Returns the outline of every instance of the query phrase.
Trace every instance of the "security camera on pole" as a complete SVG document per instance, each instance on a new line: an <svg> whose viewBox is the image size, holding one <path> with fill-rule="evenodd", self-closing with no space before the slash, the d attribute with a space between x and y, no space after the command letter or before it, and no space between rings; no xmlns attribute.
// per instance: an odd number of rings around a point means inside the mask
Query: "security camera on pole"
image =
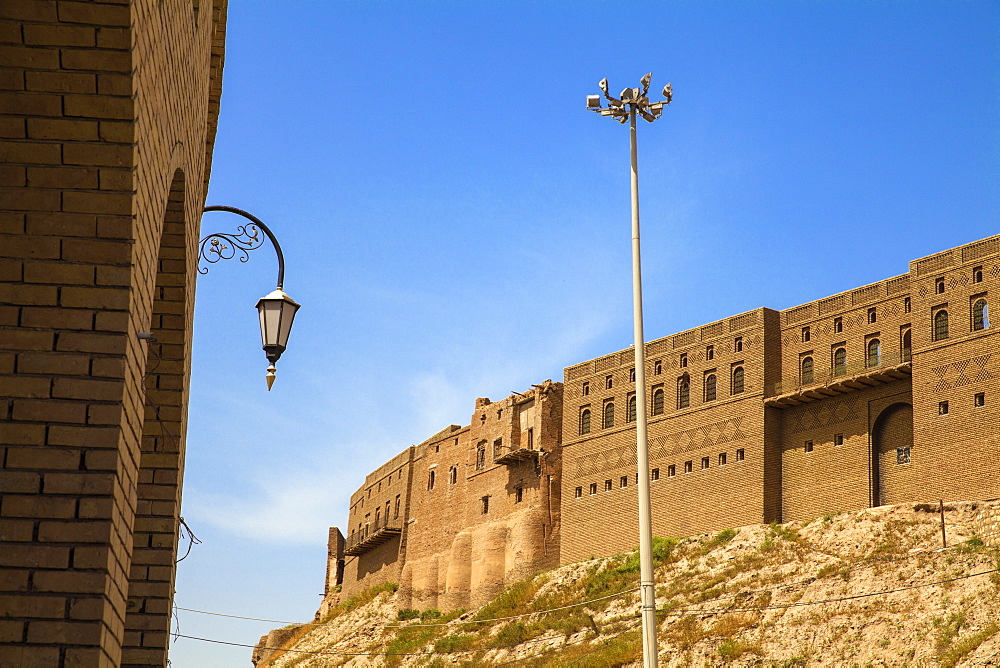
<svg viewBox="0 0 1000 668"><path fill-rule="evenodd" d="M647 429L647 408L645 374L645 355L642 308L636 121L637 114L649 123L655 121L672 99L672 87L669 82L663 90L664 100L650 103L647 95L652 76L651 72L640 79L641 88L625 88L618 99L609 95L607 78L598 83L609 105L603 108L599 95L586 96L588 109L630 125L631 168L632 260L636 405L636 438L638 493L641 607L643 637L643 668L653 668L658 665L655 608L655 589L652 553L652 534Z"/></svg>

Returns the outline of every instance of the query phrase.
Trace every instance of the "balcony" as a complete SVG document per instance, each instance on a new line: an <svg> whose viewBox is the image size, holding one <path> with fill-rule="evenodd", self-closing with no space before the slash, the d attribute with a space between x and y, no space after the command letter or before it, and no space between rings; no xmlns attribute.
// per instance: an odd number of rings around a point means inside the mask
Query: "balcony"
<svg viewBox="0 0 1000 668"><path fill-rule="evenodd" d="M360 531L351 533L347 540L344 555L357 556L392 538L401 534L403 523L401 519L380 520L375 523L364 526Z"/></svg>
<svg viewBox="0 0 1000 668"><path fill-rule="evenodd" d="M500 446L494 446L493 458L494 464L510 464L530 459L534 459L538 457L539 451L533 448Z"/></svg>
<svg viewBox="0 0 1000 668"><path fill-rule="evenodd" d="M814 373L811 379L804 379L800 377L786 379L767 388L765 395L764 405L781 408L818 401L851 392L858 391L909 378L912 374L909 350L905 350L902 356L880 355L876 364L868 360L838 366L823 372Z"/></svg>

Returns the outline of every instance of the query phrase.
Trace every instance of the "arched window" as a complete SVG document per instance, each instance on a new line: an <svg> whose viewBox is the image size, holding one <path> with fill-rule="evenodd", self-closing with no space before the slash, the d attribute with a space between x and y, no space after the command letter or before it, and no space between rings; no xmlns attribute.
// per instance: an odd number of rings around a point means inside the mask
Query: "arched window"
<svg viewBox="0 0 1000 668"><path fill-rule="evenodd" d="M656 361L654 365L654 374L659 376L662 372L662 362L658 361Z"/></svg>
<svg viewBox="0 0 1000 668"><path fill-rule="evenodd" d="M653 394L652 407L652 415L661 415L664 411L664 393L663 389L656 389Z"/></svg>
<svg viewBox="0 0 1000 668"><path fill-rule="evenodd" d="M615 421L615 407L613 402L609 402L604 406L603 415L603 428L609 428L614 427Z"/></svg>
<svg viewBox="0 0 1000 668"><path fill-rule="evenodd" d="M933 340L936 341L947 339L949 334L948 329L948 314L946 310L939 310L934 317L934 323Z"/></svg>
<svg viewBox="0 0 1000 668"><path fill-rule="evenodd" d="M744 392L744 370L742 366L738 366L733 369L732 374L731 394L735 395Z"/></svg>
<svg viewBox="0 0 1000 668"><path fill-rule="evenodd" d="M911 359L911 329L905 329L902 334L901 345L901 362L909 362Z"/></svg>
<svg viewBox="0 0 1000 668"><path fill-rule="evenodd" d="M585 409L580 413L579 428L579 434L582 435L590 433L591 429L591 412L589 409Z"/></svg>
<svg viewBox="0 0 1000 668"><path fill-rule="evenodd" d="M814 378L814 364L812 356L807 356L802 359L800 365L801 369L801 384L807 384L812 383Z"/></svg>
<svg viewBox="0 0 1000 668"><path fill-rule="evenodd" d="M715 374L709 374L705 379L704 389L705 401L707 402L716 400L717 396L717 379Z"/></svg>
<svg viewBox="0 0 1000 668"><path fill-rule="evenodd" d="M972 328L974 331L989 328L988 305L985 299L979 299L973 304L972 311Z"/></svg>
<svg viewBox="0 0 1000 668"><path fill-rule="evenodd" d="M838 348L834 351L833 362L833 370L835 376L840 376L846 374L847 368L847 354L845 348Z"/></svg>
<svg viewBox="0 0 1000 668"><path fill-rule="evenodd" d="M881 359L881 345L879 339L871 339L867 345L867 351L866 366L870 368L879 366Z"/></svg>
<svg viewBox="0 0 1000 668"><path fill-rule="evenodd" d="M678 379L677 400L677 409L687 408L690 404L690 382L689 378L686 374Z"/></svg>
<svg viewBox="0 0 1000 668"><path fill-rule="evenodd" d="M635 422L637 418L637 413L636 396L634 395L628 399L627 408L627 422Z"/></svg>
<svg viewBox="0 0 1000 668"><path fill-rule="evenodd" d="M453 465L455 466L450 467L449 474L449 483L453 485L457 483L457 471L458 473L457 465Z"/></svg>

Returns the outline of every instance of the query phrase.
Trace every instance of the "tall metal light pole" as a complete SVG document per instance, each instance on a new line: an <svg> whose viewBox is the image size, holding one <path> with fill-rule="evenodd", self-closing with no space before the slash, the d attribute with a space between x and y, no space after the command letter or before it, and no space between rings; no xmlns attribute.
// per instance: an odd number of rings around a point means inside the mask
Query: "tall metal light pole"
<svg viewBox="0 0 1000 668"><path fill-rule="evenodd" d="M641 78L641 88L625 88L619 99L609 96L607 79L602 79L599 85L610 106L603 109L599 95L586 96L588 109L630 125L632 266L636 400L636 436L639 530L641 608L643 636L643 668L654 668L658 665L655 590L652 551L652 534L647 424L647 409L641 280L636 117L641 116L648 122L652 122L661 115L664 106L672 101L672 88L670 83L662 90L666 100L650 103L647 95L652 73Z"/></svg>

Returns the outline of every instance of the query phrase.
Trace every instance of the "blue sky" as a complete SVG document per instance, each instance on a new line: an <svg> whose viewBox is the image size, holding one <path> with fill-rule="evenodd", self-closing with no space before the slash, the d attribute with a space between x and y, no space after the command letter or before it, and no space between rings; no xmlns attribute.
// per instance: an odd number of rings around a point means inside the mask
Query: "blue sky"
<svg viewBox="0 0 1000 668"><path fill-rule="evenodd" d="M449 424L467 424L477 397L501 398L549 378L561 381L563 368L631 344L628 129L584 110L585 98L606 75L615 93L653 71L653 91L672 81L675 99L656 124L639 126L646 336L650 340L761 306L782 309L906 272L909 260L995 234L1000 193L1000 5L994 2L307 2L231 2L221 114L208 202L246 208L271 226L285 249L286 291L302 305L272 393L267 393L254 303L274 287L275 259L265 247L246 263L218 264L199 280L183 515L202 542L178 568L177 606L288 621L310 621L323 591L327 527L345 524L349 496L372 468ZM252 645L271 625L179 611L181 634ZM170 650L173 668L248 666L251 651L178 638ZM202 233L234 230L241 220L227 213L206 214Z"/></svg>

